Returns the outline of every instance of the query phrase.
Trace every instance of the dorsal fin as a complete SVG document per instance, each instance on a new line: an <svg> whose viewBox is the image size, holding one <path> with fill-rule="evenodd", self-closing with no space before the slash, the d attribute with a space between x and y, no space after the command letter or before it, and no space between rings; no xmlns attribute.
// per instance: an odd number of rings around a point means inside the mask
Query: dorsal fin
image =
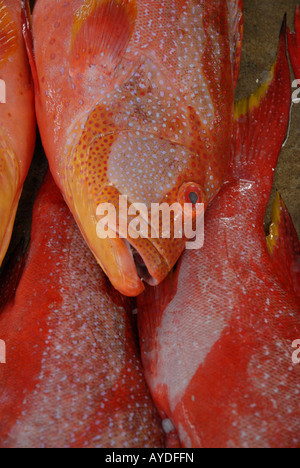
<svg viewBox="0 0 300 468"><path fill-rule="evenodd" d="M17 46L17 41L18 39L16 26L9 13L7 8L2 0L0 0L0 67L5 63L10 55L16 50Z"/></svg>
<svg viewBox="0 0 300 468"><path fill-rule="evenodd" d="M286 22L284 22L280 37L279 50L276 61L271 70L268 80L249 98L237 103L235 109L234 147L235 161L232 169L234 179L251 181L257 184L257 190L260 194L256 201L260 206L254 207L263 219L273 182L273 175L288 126L291 102L291 91L289 66L286 53Z"/></svg>
<svg viewBox="0 0 300 468"><path fill-rule="evenodd" d="M137 11L136 0L86 0L80 9L78 9L75 15L72 32L71 55L71 70L77 70L82 72L87 68L100 64L109 73L116 67L121 59L123 54L127 47L133 32L137 15Z"/></svg>
<svg viewBox="0 0 300 468"><path fill-rule="evenodd" d="M243 0L227 0L229 15L230 38L231 44L231 51L233 71L234 88L236 87L238 80L241 60L242 50L242 45L244 29Z"/></svg>
<svg viewBox="0 0 300 468"><path fill-rule="evenodd" d="M270 233L267 239L267 243L270 254L278 275L285 285L291 287L299 298L300 300L300 243L290 215L278 191L273 205L272 218L272 223L270 227Z"/></svg>

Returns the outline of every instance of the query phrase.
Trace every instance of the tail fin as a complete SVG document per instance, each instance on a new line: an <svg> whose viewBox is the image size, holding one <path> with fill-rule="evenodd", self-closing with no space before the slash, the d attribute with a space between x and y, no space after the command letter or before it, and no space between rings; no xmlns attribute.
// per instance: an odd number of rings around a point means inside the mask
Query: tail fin
<svg viewBox="0 0 300 468"><path fill-rule="evenodd" d="M273 207L272 218L272 223L270 227L270 234L267 239L267 243L269 251L278 275L286 287L292 288L300 300L300 243L290 215L278 191L276 197Z"/></svg>
<svg viewBox="0 0 300 468"><path fill-rule="evenodd" d="M289 52L295 76L298 79L300 79L300 6L297 6L295 17L295 32L291 32L288 28L288 40Z"/></svg>
<svg viewBox="0 0 300 468"><path fill-rule="evenodd" d="M259 185L259 189L261 204L259 208L263 218L273 183L273 175L288 126L291 101L291 93L290 74L286 51L286 18L281 29L278 55L275 63L272 68L268 79L249 99L245 99L237 103L235 109L234 148L235 160L233 166L233 178L253 181Z"/></svg>

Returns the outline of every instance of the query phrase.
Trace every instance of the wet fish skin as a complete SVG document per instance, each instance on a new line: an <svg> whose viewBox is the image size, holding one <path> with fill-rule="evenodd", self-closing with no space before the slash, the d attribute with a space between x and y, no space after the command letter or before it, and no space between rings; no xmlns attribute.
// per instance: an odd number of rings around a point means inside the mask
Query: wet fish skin
<svg viewBox="0 0 300 468"><path fill-rule="evenodd" d="M121 297L112 287L84 242L72 216L51 176L48 174L34 207L31 245L22 276L15 296L2 309L0 315L0 338L6 342L7 363L0 366L0 444L1 448L120 447L163 447L164 439L161 423L146 386L140 361L135 328L131 312L133 307L131 299Z"/></svg>
<svg viewBox="0 0 300 468"><path fill-rule="evenodd" d="M299 265L299 240L295 238L280 198L276 198L271 236L266 243L263 220L271 190L274 171L288 123L290 103L290 75L286 56L285 33L283 28L276 66L272 70L268 83L253 96L237 106L235 132L235 161L232 167L232 174L206 214L205 246L202 250L185 252L175 271L158 288L149 289L138 298L139 333L146 378L154 400L163 418L169 418L183 447L264 447L299 447L300 411L300 367L292 363L292 342L300 337L300 302L293 282L287 285L286 281L293 273L293 265ZM276 251L291 239L295 248Z"/></svg>
<svg viewBox="0 0 300 468"><path fill-rule="evenodd" d="M0 63L1 97L7 101L0 104L0 229L0 267L5 256L10 240L17 208L22 189L32 158L35 144L36 126L34 103L34 92L28 60L22 33L21 0L0 0Z"/></svg>
<svg viewBox="0 0 300 468"><path fill-rule="evenodd" d="M127 195L129 203L141 202L150 207L151 203L190 202L189 193L196 192L198 200L208 204L220 190L231 158L231 139L233 119L233 95L239 68L243 26L242 1L166 0L155 4L148 0L75 0L71 2L56 0L55 7L46 0L38 0L33 13L33 29L37 84L36 105L39 126L52 173L93 253L114 286L125 295L136 296L145 289L141 278L153 284L161 282L175 264L185 247L185 239L127 239L145 263L144 273L138 272L132 250L120 239L98 239L96 231L98 205L108 201L117 207L120 194Z"/></svg>

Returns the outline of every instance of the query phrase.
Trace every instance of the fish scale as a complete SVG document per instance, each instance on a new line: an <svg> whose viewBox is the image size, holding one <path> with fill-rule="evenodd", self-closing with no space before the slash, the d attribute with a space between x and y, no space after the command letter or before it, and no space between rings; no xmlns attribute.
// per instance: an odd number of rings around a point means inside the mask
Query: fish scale
<svg viewBox="0 0 300 468"><path fill-rule="evenodd" d="M299 278L299 241L278 197L275 203L272 232L278 235L270 241L276 244L271 258L263 227L264 214L271 191L274 171L289 120L290 100L290 75L286 52L286 27L282 31L276 65L272 69L268 80L251 98L236 105L234 138L235 156L228 179L218 196L207 210L205 222L205 242L202 250L186 251L177 267L161 285L153 289L148 288L138 299L138 313L140 340L146 379L161 416L171 421L172 435L177 431L182 447L222 448L245 447L299 447L300 395L299 375L300 367L292 363L293 343L300 335L300 309L296 278ZM287 285L289 277L295 278L295 282Z"/></svg>
<svg viewBox="0 0 300 468"><path fill-rule="evenodd" d="M97 206L106 200L100 196L109 190L115 207L118 194L127 196L130 203L140 202L149 205L154 202L189 203L189 191L192 183L200 201L208 205L220 189L231 159L231 139L233 120L233 97L240 56L242 29L242 2L206 1L187 0L181 1L167 0L157 3L139 0L101 0L68 2L57 0L55 10L44 0L37 0L33 16L34 56L33 74L36 78L36 107L41 135L52 173L68 204L90 248L115 287L125 295L136 296L144 290L143 280L152 284L160 283L177 261L185 247L186 239L141 239L138 244L128 237L129 245L117 239L99 239L96 234ZM137 250L145 265L146 277L140 277L129 244ZM157 172L147 170L152 162ZM126 175L124 166L125 154L127 159Z"/></svg>
<svg viewBox="0 0 300 468"><path fill-rule="evenodd" d="M34 208L31 246L15 297L2 307L0 318L0 337L6 342L7 362L0 369L0 446L5 448L70 447L163 447L164 439L161 423L146 386L141 365L134 322L131 312L133 308L132 300L123 298L113 289L85 244L78 229L51 176L47 175Z"/></svg>

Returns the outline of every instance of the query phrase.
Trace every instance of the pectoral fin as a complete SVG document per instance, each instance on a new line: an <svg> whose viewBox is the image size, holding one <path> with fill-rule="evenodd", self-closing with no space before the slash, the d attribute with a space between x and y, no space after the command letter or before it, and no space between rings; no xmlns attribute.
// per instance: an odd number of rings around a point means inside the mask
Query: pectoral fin
<svg viewBox="0 0 300 468"><path fill-rule="evenodd" d="M71 70L77 70L82 72L89 67L95 66L99 64L109 73L117 66L128 44L133 32L137 15L137 9L135 0L86 0L80 9L76 12L74 20L72 34L71 57Z"/></svg>

